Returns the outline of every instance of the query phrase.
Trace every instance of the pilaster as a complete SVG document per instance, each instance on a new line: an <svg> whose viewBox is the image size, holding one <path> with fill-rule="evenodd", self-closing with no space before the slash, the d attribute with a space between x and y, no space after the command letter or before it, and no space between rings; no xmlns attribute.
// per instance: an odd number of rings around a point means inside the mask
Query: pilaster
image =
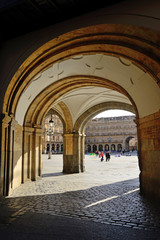
<svg viewBox="0 0 160 240"><path fill-rule="evenodd" d="M8 189L7 177L8 159L8 140L9 122L11 121L11 117L10 117L6 114L1 114L0 117L0 126L1 142L0 147L1 153L0 170L0 195L3 196L7 195Z"/></svg>

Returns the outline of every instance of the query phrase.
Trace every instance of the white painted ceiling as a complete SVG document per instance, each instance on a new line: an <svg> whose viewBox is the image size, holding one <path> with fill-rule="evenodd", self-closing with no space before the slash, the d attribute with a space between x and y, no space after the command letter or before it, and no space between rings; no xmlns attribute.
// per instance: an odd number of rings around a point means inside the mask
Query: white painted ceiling
<svg viewBox="0 0 160 240"><path fill-rule="evenodd" d="M18 104L15 117L19 124L23 126L24 116L29 106L35 98L44 88L57 81L66 77L79 75L83 75L101 77L107 79L116 83L126 90L132 98L137 106L140 117L143 117L158 111L160 108L160 89L148 73L139 68L130 61L120 57L121 58L100 54L90 55L78 55L71 58L55 64L43 72L37 75L22 95ZM87 87L74 90L61 97L58 101L53 104L53 108L58 109L57 103L63 101L68 107L73 118L73 123L84 112L92 106L102 102L115 101L131 104L128 98L121 94L115 91L99 87Z"/></svg>
<svg viewBox="0 0 160 240"><path fill-rule="evenodd" d="M58 103L62 101L66 104L70 111L72 117L73 123L74 124L79 116L82 114L91 107L92 107L100 103L102 103L112 101L121 102L131 104L131 103L127 97L126 97L122 94L116 91L111 90L100 87L85 87L77 89L76 89L64 95L56 101L52 108L56 108ZM59 112L58 107L57 110ZM61 111L61 115L63 114Z"/></svg>

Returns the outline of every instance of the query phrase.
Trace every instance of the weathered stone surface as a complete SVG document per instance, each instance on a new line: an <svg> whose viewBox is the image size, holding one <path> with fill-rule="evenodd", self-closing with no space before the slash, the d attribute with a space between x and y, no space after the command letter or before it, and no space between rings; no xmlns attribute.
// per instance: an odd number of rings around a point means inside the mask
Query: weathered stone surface
<svg viewBox="0 0 160 240"><path fill-rule="evenodd" d="M160 138L160 112L156 113L142 119L140 119L140 126L139 124L141 143L141 149L140 153L142 166L141 179L141 191L147 196L151 198L156 199L160 198L160 179L159 175L160 171L160 144L159 146Z"/></svg>

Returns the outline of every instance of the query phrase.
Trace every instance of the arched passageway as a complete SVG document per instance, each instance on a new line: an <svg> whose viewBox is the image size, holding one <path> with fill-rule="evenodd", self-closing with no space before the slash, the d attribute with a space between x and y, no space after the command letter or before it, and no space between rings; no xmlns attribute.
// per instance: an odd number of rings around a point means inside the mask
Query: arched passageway
<svg viewBox="0 0 160 240"><path fill-rule="evenodd" d="M130 140L134 137L130 136L126 139L126 150L129 151L130 149L129 144Z"/></svg>
<svg viewBox="0 0 160 240"><path fill-rule="evenodd" d="M100 152L103 151L103 145L100 144L98 148Z"/></svg>
<svg viewBox="0 0 160 240"><path fill-rule="evenodd" d="M49 152L49 148L46 146L50 145L51 151L52 154L57 153L63 153L63 125L64 125L60 119L56 114L56 112L52 109L51 109L44 119L43 122L42 127L43 131L42 144L42 153L44 154L48 154ZM52 125L54 126L50 126L50 120L54 121L53 122ZM50 128L51 130L51 135L50 132Z"/></svg>
<svg viewBox="0 0 160 240"><path fill-rule="evenodd" d="M107 143L105 146L105 151L109 151L110 149L109 150L109 145Z"/></svg>
<svg viewBox="0 0 160 240"><path fill-rule="evenodd" d="M117 146L117 151L120 152L122 151L122 146L123 145L119 144Z"/></svg>
<svg viewBox="0 0 160 240"><path fill-rule="evenodd" d="M93 145L93 152L96 152L97 150L97 146L95 145Z"/></svg>
<svg viewBox="0 0 160 240"><path fill-rule="evenodd" d="M86 122L92 117L104 109L117 108L117 106L123 109L133 111L136 115L136 120L138 132L140 176L141 192L148 195L152 194L160 197L158 171L160 165L157 161L157 157L159 153L158 138L159 121L160 97L159 81L158 76L159 62L155 56L159 53L153 41L149 42L142 28L132 27L135 31L130 32L130 26L122 26L118 28L115 24L94 26L74 31L64 35L58 39L54 39L44 45L30 56L21 66L15 74L10 83L4 99L3 109L2 134L1 179L1 195L7 195L11 189L17 186L28 179L35 180L41 175L41 150L42 122L47 112L52 108L60 115L64 124L63 147L64 154L63 163L63 172L70 173L84 171L84 130ZM151 172L146 165L152 165L157 162L158 167ZM151 140L148 130L151 126L153 130ZM157 39L156 33L152 32L150 33ZM148 51L148 44L152 52ZM153 153L150 155L149 149ZM152 142L151 146L148 142Z"/></svg>

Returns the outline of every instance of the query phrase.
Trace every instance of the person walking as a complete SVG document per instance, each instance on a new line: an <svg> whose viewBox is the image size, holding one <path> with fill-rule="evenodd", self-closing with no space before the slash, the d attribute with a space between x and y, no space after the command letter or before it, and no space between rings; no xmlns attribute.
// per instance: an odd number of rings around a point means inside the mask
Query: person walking
<svg viewBox="0 0 160 240"><path fill-rule="evenodd" d="M104 157L103 150L100 155L101 157L101 161L105 160L104 159Z"/></svg>
<svg viewBox="0 0 160 240"><path fill-rule="evenodd" d="M107 152L106 153L106 161L109 161L110 159L110 155L109 151Z"/></svg>

